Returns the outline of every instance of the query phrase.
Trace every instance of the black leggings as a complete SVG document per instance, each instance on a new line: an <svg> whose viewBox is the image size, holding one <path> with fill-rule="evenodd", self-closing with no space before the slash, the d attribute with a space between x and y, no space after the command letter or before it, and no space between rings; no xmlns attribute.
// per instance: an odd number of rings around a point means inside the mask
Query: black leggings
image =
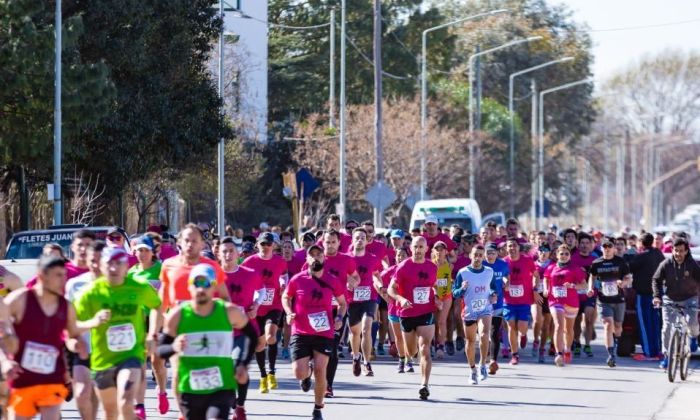
<svg viewBox="0 0 700 420"><path fill-rule="evenodd" d="M503 319L502 317L493 316L491 326L491 359L495 362L498 358L498 354L500 350L501 340L501 327Z"/></svg>
<svg viewBox="0 0 700 420"><path fill-rule="evenodd" d="M340 329L335 331L333 345L326 372L327 386L332 387L336 373L339 361L338 356L338 348L346 326L347 314L343 319L342 325ZM337 309L334 309L333 314L335 319Z"/></svg>

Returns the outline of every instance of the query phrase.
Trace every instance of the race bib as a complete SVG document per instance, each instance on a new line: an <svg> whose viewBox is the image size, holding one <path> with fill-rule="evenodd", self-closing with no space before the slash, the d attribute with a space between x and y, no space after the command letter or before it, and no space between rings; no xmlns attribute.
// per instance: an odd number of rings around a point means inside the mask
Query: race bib
<svg viewBox="0 0 700 420"><path fill-rule="evenodd" d="M476 313L483 312L486 308L488 304L488 300L486 299L475 299L471 301L471 311L472 313Z"/></svg>
<svg viewBox="0 0 700 420"><path fill-rule="evenodd" d="M27 341L25 344L24 350L21 362L21 367L25 370L40 374L51 374L55 371L57 359L60 353L55 347L48 345L41 344L31 341Z"/></svg>
<svg viewBox="0 0 700 420"><path fill-rule="evenodd" d="M618 295L618 291L617 282L615 281L606 281L602 282L602 292L604 296L609 297L613 297Z"/></svg>
<svg viewBox="0 0 700 420"><path fill-rule="evenodd" d="M441 288L447 287L448 283L448 279L444 278L442 278L437 280L437 286Z"/></svg>
<svg viewBox="0 0 700 420"><path fill-rule="evenodd" d="M331 328L327 313L327 312L323 311L318 313L308 314L309 323L313 329L317 332L322 332L330 330Z"/></svg>
<svg viewBox="0 0 700 420"><path fill-rule="evenodd" d="M511 285L509 288L509 293L511 297L516 298L524 296L524 286L522 285Z"/></svg>
<svg viewBox="0 0 700 420"><path fill-rule="evenodd" d="M430 287L415 287L413 290L413 304L426 304L429 302L430 294Z"/></svg>
<svg viewBox="0 0 700 420"><path fill-rule="evenodd" d="M358 302L366 301L370 300L371 295L371 291L369 286L359 286L354 289L353 300L353 301Z"/></svg>
<svg viewBox="0 0 700 420"><path fill-rule="evenodd" d="M568 293L567 288L562 286L553 286L552 289L552 293L555 298L566 298Z"/></svg>
<svg viewBox="0 0 700 420"><path fill-rule="evenodd" d="M136 339L135 332L133 324L129 323L125 324L117 325L108 328L107 333L107 347L112 352L122 352L131 350L135 347Z"/></svg>
<svg viewBox="0 0 700 420"><path fill-rule="evenodd" d="M272 305L274 299L275 293L275 289L273 288L266 288L266 295L265 300L260 304L263 305L268 306Z"/></svg>
<svg viewBox="0 0 700 420"><path fill-rule="evenodd" d="M223 387L222 375L218 366L190 371L190 375L189 380L191 389L194 391L206 391L218 389Z"/></svg>

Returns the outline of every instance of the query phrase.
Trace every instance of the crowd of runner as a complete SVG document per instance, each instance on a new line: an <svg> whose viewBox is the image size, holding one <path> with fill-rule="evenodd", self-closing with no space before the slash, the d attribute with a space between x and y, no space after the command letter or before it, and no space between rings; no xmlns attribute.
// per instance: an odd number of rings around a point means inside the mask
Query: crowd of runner
<svg viewBox="0 0 700 420"><path fill-rule="evenodd" d="M627 288L634 288L643 355L658 358L664 368L668 326L675 315L671 301L686 307L690 314L691 350L696 351L698 331L697 308L700 268L689 253L689 236L620 233L611 237L579 227L524 233L514 218L501 227L490 223L478 232L466 232L459 226L439 227L437 218L428 215L422 227L406 233L398 228L379 235L371 222L342 221L338 215L329 215L323 227L306 230L297 238L294 232L263 224L250 236L227 228L228 237L218 237L194 224L188 224L173 239L156 227L132 242L127 253L123 236L111 230L106 241L97 241L92 231L80 230L74 235L68 261L59 245L47 244L39 260L36 277L23 286L17 277L0 266L0 405L10 418L59 419L64 400L74 398L82 419L96 419L100 409L105 419L145 419L146 372L149 364L156 384L159 413L166 414L173 405L184 419L215 419L246 419L246 401L250 386L249 367L254 358L260 373L257 390L265 395L278 388L276 362L291 358L292 372L303 392L314 391L312 419L321 419L325 401L335 396L334 381L341 359L349 358L347 366L355 376L375 376L371 361L387 352L397 360L396 374L419 371L418 398L429 399L432 360L465 352L468 369L464 384L478 385L499 371L499 358L517 366L528 351L536 362L564 367L579 357L594 357L591 345L599 318L604 328L605 362L611 369L617 365L617 346L625 319ZM169 369L173 389L166 389Z"/></svg>

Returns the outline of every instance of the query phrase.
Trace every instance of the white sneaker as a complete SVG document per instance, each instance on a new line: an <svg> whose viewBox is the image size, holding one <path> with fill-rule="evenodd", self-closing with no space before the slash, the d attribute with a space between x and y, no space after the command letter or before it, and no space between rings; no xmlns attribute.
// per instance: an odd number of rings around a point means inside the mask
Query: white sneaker
<svg viewBox="0 0 700 420"><path fill-rule="evenodd" d="M488 378L488 373L486 365L481 365L480 368L480 373L479 380L483 382L484 381Z"/></svg>
<svg viewBox="0 0 700 420"><path fill-rule="evenodd" d="M477 385L478 383L477 374L477 370L475 366L471 371L471 375L469 381L470 385Z"/></svg>

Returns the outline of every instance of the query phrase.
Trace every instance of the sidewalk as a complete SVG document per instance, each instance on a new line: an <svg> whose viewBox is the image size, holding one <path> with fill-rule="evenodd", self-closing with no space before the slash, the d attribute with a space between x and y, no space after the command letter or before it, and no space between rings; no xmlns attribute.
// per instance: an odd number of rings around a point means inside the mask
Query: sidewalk
<svg viewBox="0 0 700 420"><path fill-rule="evenodd" d="M700 404L698 404L700 393L700 361L696 359L691 361L689 376L687 381L681 381L679 377L677 378L673 389L663 405L651 418L654 420L677 420L700 419Z"/></svg>

